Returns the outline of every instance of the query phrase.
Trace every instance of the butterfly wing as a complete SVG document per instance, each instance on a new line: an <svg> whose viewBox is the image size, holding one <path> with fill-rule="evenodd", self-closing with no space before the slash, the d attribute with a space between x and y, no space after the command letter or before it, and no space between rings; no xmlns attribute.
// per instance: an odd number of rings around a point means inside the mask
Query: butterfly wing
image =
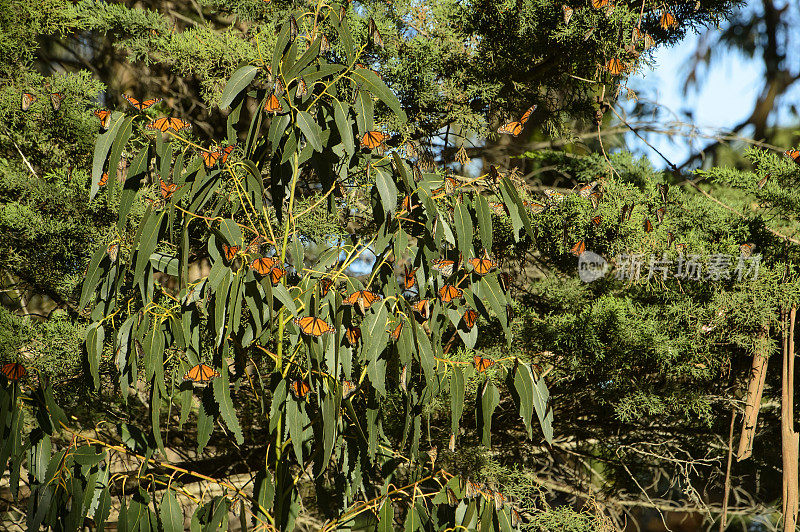
<svg viewBox="0 0 800 532"><path fill-rule="evenodd" d="M521 133L522 129L522 125L518 121L513 121L505 124L498 128L497 132L501 134L508 134L512 135L516 137Z"/></svg>
<svg viewBox="0 0 800 532"><path fill-rule="evenodd" d="M254 260L250 265L251 269L263 276L267 276L275 265L275 260L271 258L267 257L262 257Z"/></svg>
<svg viewBox="0 0 800 532"><path fill-rule="evenodd" d="M3 364L1 371L9 381L17 381L22 378L26 376L28 372L24 366L20 364L15 362Z"/></svg>
<svg viewBox="0 0 800 532"><path fill-rule="evenodd" d="M65 95L61 92L56 92L50 94L51 105L55 111L59 110L64 99L65 99Z"/></svg>
<svg viewBox="0 0 800 532"><path fill-rule="evenodd" d="M404 268L404 290L411 290L416 284L416 279L415 275L418 269L410 270L406 265Z"/></svg>
<svg viewBox="0 0 800 532"><path fill-rule="evenodd" d="M265 104L264 110L270 113L279 113L283 112L283 108L279 98L278 98L274 92L273 92Z"/></svg>
<svg viewBox="0 0 800 532"><path fill-rule="evenodd" d="M403 327L404 324L402 320L401 320L399 324L390 332L390 336L393 340L397 341L399 338L401 334Z"/></svg>
<svg viewBox="0 0 800 532"><path fill-rule="evenodd" d="M22 111L27 111L33 103L37 100L37 96L33 94L27 92L23 92L21 98L21 107Z"/></svg>
<svg viewBox="0 0 800 532"><path fill-rule="evenodd" d="M108 109L97 109L92 113L99 118L101 127L104 129L108 129L108 125L111 113Z"/></svg>
<svg viewBox="0 0 800 532"><path fill-rule="evenodd" d="M361 140L361 146L371 150L376 148L382 144L388 137L388 135L382 132L378 131L367 131L364 135Z"/></svg>
<svg viewBox="0 0 800 532"><path fill-rule="evenodd" d="M785 150L784 154L788 157L794 162L800 165L800 150L795 149Z"/></svg>
<svg viewBox="0 0 800 532"><path fill-rule="evenodd" d="M228 146L220 151L221 157L221 163L224 164L226 163L229 156L235 148L235 145L230 145L232 146Z"/></svg>
<svg viewBox="0 0 800 532"><path fill-rule="evenodd" d="M440 300L445 303L448 303L463 296L463 290L452 285L444 285L438 292Z"/></svg>
<svg viewBox="0 0 800 532"><path fill-rule="evenodd" d="M477 320L478 316L478 312L471 308L467 308L462 318L462 320L467 328L471 330L474 326Z"/></svg>
<svg viewBox="0 0 800 532"><path fill-rule="evenodd" d="M203 159L204 163L207 168L213 167L221 157L222 153L221 151L212 151L208 152L206 151L201 152L201 156Z"/></svg>
<svg viewBox="0 0 800 532"><path fill-rule="evenodd" d="M579 240L570 250L570 254L571 253L576 256L579 257L585 252L585 244L583 240Z"/></svg>
<svg viewBox="0 0 800 532"><path fill-rule="evenodd" d="M280 267L275 267L270 270L270 275L271 281L273 285L277 285L280 281L286 274L286 270Z"/></svg>
<svg viewBox="0 0 800 532"><path fill-rule="evenodd" d="M109 176L108 172L104 172L101 177L100 182L99 180L98 186L106 186Z"/></svg>

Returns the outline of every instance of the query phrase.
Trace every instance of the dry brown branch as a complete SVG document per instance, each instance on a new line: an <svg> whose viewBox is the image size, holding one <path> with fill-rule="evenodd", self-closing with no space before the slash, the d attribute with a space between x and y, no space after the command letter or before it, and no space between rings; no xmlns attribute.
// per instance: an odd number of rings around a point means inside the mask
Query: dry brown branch
<svg viewBox="0 0 800 532"><path fill-rule="evenodd" d="M793 386L794 356L794 324L796 316L796 309L794 305L789 312L782 310L783 334L783 349L781 408L781 429L783 480L783 501L784 530L794 532L798 514L798 452L800 452L800 434L794 431L793 424Z"/></svg>
<svg viewBox="0 0 800 532"><path fill-rule="evenodd" d="M769 326L764 324L756 342L756 347L751 368L743 420L742 432L737 453L737 461L745 460L751 456L754 436L757 423L760 404L765 382L769 350Z"/></svg>

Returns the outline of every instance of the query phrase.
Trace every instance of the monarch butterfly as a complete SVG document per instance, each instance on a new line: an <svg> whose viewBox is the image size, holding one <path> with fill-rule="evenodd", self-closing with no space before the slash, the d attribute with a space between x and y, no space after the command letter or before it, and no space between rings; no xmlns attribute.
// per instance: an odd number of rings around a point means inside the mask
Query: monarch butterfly
<svg viewBox="0 0 800 532"><path fill-rule="evenodd" d="M660 18L659 23L662 29L667 30L673 27L677 26L676 18L670 13L666 11L663 11Z"/></svg>
<svg viewBox="0 0 800 532"><path fill-rule="evenodd" d="M489 206L492 211L499 216L504 214L508 214L507 208L505 206L502 202L490 201Z"/></svg>
<svg viewBox="0 0 800 532"><path fill-rule="evenodd" d="M512 508L514 507L510 508L511 520L511 526L517 528L515 527L519 527L522 523L522 517L520 513L514 508Z"/></svg>
<svg viewBox="0 0 800 532"><path fill-rule="evenodd" d="M553 189L544 189L544 193L547 198L555 203L559 203L563 201L566 195Z"/></svg>
<svg viewBox="0 0 800 532"><path fill-rule="evenodd" d="M422 299L416 303L412 306L413 310L418 313L420 317L424 319L428 318L430 314L430 310L429 299Z"/></svg>
<svg viewBox="0 0 800 532"><path fill-rule="evenodd" d="M361 329L356 326L348 326L345 332L344 338L348 345L354 348L358 343L362 336Z"/></svg>
<svg viewBox="0 0 800 532"><path fill-rule="evenodd" d="M500 283L501 288L505 293L510 288L511 284L511 275L506 272L499 272L498 279Z"/></svg>
<svg viewBox="0 0 800 532"><path fill-rule="evenodd" d="M271 281L273 285L277 285L280 281L286 274L286 270L280 267L274 267L269 271Z"/></svg>
<svg viewBox="0 0 800 532"><path fill-rule="evenodd" d="M108 172L103 172L103 173L100 180L99 181L98 186L106 186L109 176Z"/></svg>
<svg viewBox="0 0 800 532"><path fill-rule="evenodd" d="M602 192L598 191L595 191L589 195L589 198L592 204L594 210L595 209L596 210L599 204L599 202L602 198Z"/></svg>
<svg viewBox="0 0 800 532"><path fill-rule="evenodd" d="M516 137L520 135L523 129L525 124L535 110L537 106L533 105L526 111L518 122L516 121L509 122L498 128L497 132L503 134L510 134Z"/></svg>
<svg viewBox="0 0 800 532"><path fill-rule="evenodd" d="M211 381L212 379L221 376L218 371L211 367L201 363L191 368L184 376L184 380L188 380L197 383L206 383Z"/></svg>
<svg viewBox="0 0 800 532"><path fill-rule="evenodd" d="M605 65L606 70L613 75L617 75L621 74L624 69L623 63L617 58L611 58Z"/></svg>
<svg viewBox="0 0 800 532"><path fill-rule="evenodd" d="M532 214L538 214L542 212L546 209L546 205L533 201L529 202L527 201L523 201L523 206L531 210Z"/></svg>
<svg viewBox="0 0 800 532"><path fill-rule="evenodd" d="M172 183L168 184L160 178L160 187L161 195L163 199L170 199L175 191L179 188L176 184Z"/></svg>
<svg viewBox="0 0 800 532"><path fill-rule="evenodd" d="M649 219L650 218L646 218L643 223L643 228L646 233L652 232L653 228L652 224Z"/></svg>
<svg viewBox="0 0 800 532"><path fill-rule="evenodd" d="M439 298L442 302L447 303L451 302L455 299L459 299L463 297L463 290L452 285L444 285L438 292Z"/></svg>
<svg viewBox="0 0 800 532"><path fill-rule="evenodd" d="M470 499L480 496L481 492L480 485L467 479L465 489L465 497Z"/></svg>
<svg viewBox="0 0 800 532"><path fill-rule="evenodd" d="M579 240L570 250L570 253L578 257L580 257L585 251L585 243L583 240Z"/></svg>
<svg viewBox="0 0 800 532"><path fill-rule="evenodd" d="M342 399L345 399L351 396L357 389L357 385L351 381L345 379L341 382L342 392Z"/></svg>
<svg viewBox="0 0 800 532"><path fill-rule="evenodd" d="M56 92L50 94L50 98L51 104L54 110L57 111L60 109L62 103L66 97L62 92Z"/></svg>
<svg viewBox="0 0 800 532"><path fill-rule="evenodd" d="M205 166L208 168L215 166L222 155L222 150L216 150L214 151L205 151L201 152L201 156L203 159Z"/></svg>
<svg viewBox="0 0 800 532"><path fill-rule="evenodd" d="M579 188L578 193L579 196L584 199L588 198L594 190L597 185L597 181L593 181Z"/></svg>
<svg viewBox="0 0 800 532"><path fill-rule="evenodd" d="M792 149L784 151L786 152L783 153L792 160L799 165L800 165L800 150Z"/></svg>
<svg viewBox="0 0 800 532"><path fill-rule="evenodd" d="M278 97L282 96L285 93L286 89L284 84L280 78L279 77L276 81L275 85L274 94Z"/></svg>
<svg viewBox="0 0 800 532"><path fill-rule="evenodd" d="M371 150L376 148L381 145L389 138L388 134L378 131L367 131L362 138L360 146Z"/></svg>
<svg viewBox="0 0 800 532"><path fill-rule="evenodd" d="M418 154L417 149L414 143L409 141L404 145L404 149L406 157L410 159L418 158Z"/></svg>
<svg viewBox="0 0 800 532"><path fill-rule="evenodd" d="M225 259L229 262L233 260L241 249L240 246L229 246L226 244L222 245L224 251Z"/></svg>
<svg viewBox="0 0 800 532"><path fill-rule="evenodd" d="M755 248L755 244L751 243L745 243L739 246L741 256L744 258L748 258L751 257Z"/></svg>
<svg viewBox="0 0 800 532"><path fill-rule="evenodd" d="M757 183L757 187L760 191L765 186L770 176L770 174L767 174Z"/></svg>
<svg viewBox="0 0 800 532"><path fill-rule="evenodd" d="M38 98L33 94L27 92L23 92L21 98L21 107L22 111L27 111L30 107Z"/></svg>
<svg viewBox="0 0 800 532"><path fill-rule="evenodd" d="M602 216L598 215L598 216L593 217L591 221L593 225L597 227L598 226L602 223Z"/></svg>
<svg viewBox="0 0 800 532"><path fill-rule="evenodd" d="M666 213L666 208L662 207L656 210L656 216L659 223L661 223Z"/></svg>
<svg viewBox="0 0 800 532"><path fill-rule="evenodd" d="M258 273L263 276L268 275L273 268L275 264L275 259L268 257L260 257L252 261L250 268Z"/></svg>
<svg viewBox="0 0 800 532"><path fill-rule="evenodd" d="M17 381L22 378L26 376L28 372L24 366L20 364L15 362L11 362L3 365L1 370L3 375L10 381Z"/></svg>
<svg viewBox="0 0 800 532"><path fill-rule="evenodd" d="M630 203L623 206L621 213L620 219L620 223L622 223L628 220L629 220L634 208L634 204Z"/></svg>
<svg viewBox="0 0 800 532"><path fill-rule="evenodd" d="M300 98L304 96L308 93L307 89L307 85L305 81L302 77L300 77L297 86L296 93L296 97Z"/></svg>
<svg viewBox="0 0 800 532"><path fill-rule="evenodd" d="M325 34L322 34L321 38L320 47L320 53L323 54L327 53L330 49L331 48L330 43L328 39Z"/></svg>
<svg viewBox="0 0 800 532"><path fill-rule="evenodd" d="M668 193L669 185L667 184L659 184L658 187L659 192L662 199L663 203L668 203Z"/></svg>
<svg viewBox="0 0 800 532"><path fill-rule="evenodd" d="M610 0L592 0L592 6L597 9L603 8L604 7L610 4Z"/></svg>
<svg viewBox="0 0 800 532"><path fill-rule="evenodd" d="M290 38L292 41L295 40L299 32L299 29L296 20L294 16L290 16Z"/></svg>
<svg viewBox="0 0 800 532"><path fill-rule="evenodd" d="M462 320L467 329L471 330L476 323L477 319L479 315L478 312L471 308L467 308L463 316L462 315Z"/></svg>
<svg viewBox="0 0 800 532"><path fill-rule="evenodd" d="M123 98L127 100L129 104L140 112L141 112L155 105L163 100L163 98L151 99L140 101L132 97L122 94Z"/></svg>
<svg viewBox="0 0 800 532"><path fill-rule="evenodd" d="M191 124L178 118L171 118L163 117L154 120L147 124L145 128L152 130L158 130L162 132L166 132L170 130L177 132L182 130L191 128Z"/></svg>
<svg viewBox="0 0 800 532"><path fill-rule="evenodd" d="M432 260L431 264L432 268L438 271L444 275L444 276L448 276L452 275L456 265L455 261L440 258Z"/></svg>
<svg viewBox="0 0 800 532"><path fill-rule="evenodd" d="M265 103L264 108L265 111L271 113L282 113L283 109L282 105L279 99L274 92L273 92Z"/></svg>
<svg viewBox="0 0 800 532"><path fill-rule="evenodd" d="M456 189L460 187L459 182L454 178L449 176L445 176L443 180L442 186L430 192L435 196L444 193L449 195L454 193Z"/></svg>
<svg viewBox="0 0 800 532"><path fill-rule="evenodd" d="M294 380L290 385L290 390L296 399L304 399L310 391L310 385L304 381L300 380Z"/></svg>
<svg viewBox="0 0 800 532"><path fill-rule="evenodd" d="M108 129L108 124L111 116L111 112L107 109L97 109L92 113L100 119L100 124L103 129Z"/></svg>
<svg viewBox="0 0 800 532"><path fill-rule="evenodd" d="M374 20L370 17L368 24L368 30L370 38L375 45L383 48L384 44L380 33Z"/></svg>
<svg viewBox="0 0 800 532"><path fill-rule="evenodd" d="M483 357L477 354L473 355L473 362L474 366L479 373L486 371L490 367L495 364L495 361L489 358Z"/></svg>
<svg viewBox="0 0 800 532"><path fill-rule="evenodd" d="M674 233L670 231L667 234L667 247L670 247L672 243L675 241Z"/></svg>
<svg viewBox="0 0 800 532"><path fill-rule="evenodd" d="M403 326L404 324L402 320L401 320L397 326L394 329L390 331L390 335L391 339L395 341L399 340L399 338L402 332Z"/></svg>
<svg viewBox="0 0 800 532"><path fill-rule="evenodd" d="M351 294L344 299L342 303L344 305L357 305L363 313L365 311L376 301L382 299L381 295L375 292L366 290L360 290Z"/></svg>
<svg viewBox="0 0 800 532"><path fill-rule="evenodd" d="M408 266L404 266L404 281L403 285L405 290L411 290L416 284L416 279L415 275L418 269L409 270Z"/></svg>
<svg viewBox="0 0 800 532"><path fill-rule="evenodd" d="M495 506L498 511L502 510L506 503L508 499L499 491L494 491L493 495Z"/></svg>
<svg viewBox="0 0 800 532"><path fill-rule="evenodd" d="M686 250L687 246L685 243L678 243L680 244L676 244L676 250L681 254Z"/></svg>
<svg viewBox="0 0 800 532"><path fill-rule="evenodd" d="M319 283L321 295L323 296L327 295L335 281L329 278L322 278Z"/></svg>
<svg viewBox="0 0 800 532"><path fill-rule="evenodd" d="M117 243L112 243L107 247L107 251L106 252L111 262L115 262L118 256L119 248L119 244Z"/></svg>
<svg viewBox="0 0 800 532"><path fill-rule="evenodd" d="M570 6L566 5L562 5L562 9L564 24L568 24L573 14L573 10Z"/></svg>
<svg viewBox="0 0 800 532"><path fill-rule="evenodd" d="M334 330L330 324L323 319L311 316L306 316L308 317L297 318L292 321L300 328L300 330L304 335L318 337L324 334L330 334L334 332Z"/></svg>
<svg viewBox="0 0 800 532"><path fill-rule="evenodd" d="M487 254L483 259L476 258L468 259L468 263L473 267L473 269L476 273L481 276L485 275L493 271L497 268L497 263L491 259L489 259Z"/></svg>

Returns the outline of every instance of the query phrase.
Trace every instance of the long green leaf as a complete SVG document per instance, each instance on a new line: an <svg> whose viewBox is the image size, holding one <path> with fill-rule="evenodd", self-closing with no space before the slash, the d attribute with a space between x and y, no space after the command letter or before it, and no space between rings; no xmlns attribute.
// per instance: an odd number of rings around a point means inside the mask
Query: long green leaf
<svg viewBox="0 0 800 532"><path fill-rule="evenodd" d="M219 108L225 108L229 106L240 92L246 88L252 81L259 71L258 67L251 65L244 65L235 71L227 83L220 97Z"/></svg>
<svg viewBox="0 0 800 532"><path fill-rule="evenodd" d="M323 148L322 137L322 132L318 124L314 120L310 114L304 111L299 111L297 114L297 124L300 129L307 140L317 152L322 152Z"/></svg>
<svg viewBox="0 0 800 532"><path fill-rule="evenodd" d="M227 365L223 363L222 366L221 376L213 381L214 396L219 406L220 414L226 425L236 438L237 444L241 445L244 441L242 429L237 416L235 407L232 400L230 392L230 384Z"/></svg>
<svg viewBox="0 0 800 532"><path fill-rule="evenodd" d="M397 116L403 122L407 121L407 117L398 99L378 76L376 73L368 69L360 68L356 68L353 74L354 79L360 83L376 97L385 103Z"/></svg>
<svg viewBox="0 0 800 532"><path fill-rule="evenodd" d="M183 532L184 528L184 517L182 509L176 498L174 493L171 489L167 489L164 494L159 510L162 524L164 532Z"/></svg>
<svg viewBox="0 0 800 532"><path fill-rule="evenodd" d="M112 112L108 131L99 135L95 144L95 148L93 156L92 173L92 178L90 192L90 201L97 194L104 167L114 140L123 123L124 117L123 113Z"/></svg>

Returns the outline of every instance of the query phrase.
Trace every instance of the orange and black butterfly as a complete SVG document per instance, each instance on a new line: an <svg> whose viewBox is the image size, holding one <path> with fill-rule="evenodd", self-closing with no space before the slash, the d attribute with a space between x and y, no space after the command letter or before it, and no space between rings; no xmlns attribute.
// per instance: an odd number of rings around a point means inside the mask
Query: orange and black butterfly
<svg viewBox="0 0 800 532"><path fill-rule="evenodd" d="M437 195L443 193L450 195L454 193L460 187L460 183L454 178L450 176L445 176L443 180L442 186L436 189L431 191L432 195Z"/></svg>
<svg viewBox="0 0 800 532"><path fill-rule="evenodd" d="M404 281L403 285L405 290L411 290L416 284L416 279L415 275L418 269L409 270L408 266L404 266Z"/></svg>
<svg viewBox="0 0 800 532"><path fill-rule="evenodd" d="M319 281L321 297L327 295L334 283L333 279L327 278L323 278Z"/></svg>
<svg viewBox="0 0 800 532"><path fill-rule="evenodd" d="M251 264L250 263L250 268L255 271L259 274L263 276L268 275L275 265L276 262L274 258L268 257L261 257L253 260Z"/></svg>
<svg viewBox="0 0 800 532"><path fill-rule="evenodd" d="M302 333L308 336L318 337L324 334L330 334L334 332L333 328L329 323L322 319L315 317L309 316L307 317L297 318L292 321L300 328Z"/></svg>
<svg viewBox="0 0 800 532"><path fill-rule="evenodd" d="M346 399L352 395L357 389L357 385L350 381L345 379L341 382L342 392L342 399Z"/></svg>
<svg viewBox="0 0 800 532"><path fill-rule="evenodd" d="M171 183L167 183L160 178L160 190L162 198L166 200L171 198L175 191L179 188L177 184Z"/></svg>
<svg viewBox="0 0 800 532"><path fill-rule="evenodd" d="M666 213L666 208L662 207L656 210L656 216L659 223L661 223L662 222L664 218Z"/></svg>
<svg viewBox="0 0 800 532"><path fill-rule="evenodd" d="M553 189L544 189L544 193L547 198L554 203L560 203L566 198L565 194L560 192Z"/></svg>
<svg viewBox="0 0 800 532"><path fill-rule="evenodd" d="M265 103L264 108L265 111L271 113L283 113L283 107L279 99L274 92L273 92Z"/></svg>
<svg viewBox="0 0 800 532"><path fill-rule="evenodd" d="M504 214L508 214L508 211L504 203L500 202L492 201L488 202L490 208L495 214L499 216Z"/></svg>
<svg viewBox="0 0 800 532"><path fill-rule="evenodd" d="M188 380L197 383L206 383L211 381L212 379L221 376L218 371L211 367L201 363L191 368L184 376L184 380Z"/></svg>
<svg viewBox="0 0 800 532"><path fill-rule="evenodd" d="M430 308L429 299L423 299L415 303L412 307L413 309L421 318L426 319L430 316Z"/></svg>
<svg viewBox="0 0 800 532"><path fill-rule="evenodd" d="M115 242L110 244L107 248L106 252L111 262L115 262L117 259L119 251L119 243Z"/></svg>
<svg viewBox="0 0 800 532"><path fill-rule="evenodd" d="M277 285L280 281L286 274L286 269L276 266L271 269L269 273L271 282L273 285Z"/></svg>
<svg viewBox="0 0 800 532"><path fill-rule="evenodd" d="M528 209L532 211L533 214L538 214L542 212L546 209L546 205L533 201L527 201L523 200L523 206Z"/></svg>
<svg viewBox="0 0 800 532"><path fill-rule="evenodd" d="M615 76L621 74L624 69L624 65L620 59L616 58L611 58L605 65L606 70L611 74Z"/></svg>
<svg viewBox="0 0 800 532"><path fill-rule="evenodd" d="M27 111L30 107L38 98L33 93L23 92L21 98L21 107L22 111Z"/></svg>
<svg viewBox="0 0 800 532"><path fill-rule="evenodd" d="M444 285L438 292L439 298L443 303L448 303L456 299L459 299L463 297L463 290L452 285Z"/></svg>
<svg viewBox="0 0 800 532"><path fill-rule="evenodd" d="M345 333L344 338L348 345L352 347L356 346L362 337L361 329L356 326L347 326Z"/></svg>
<svg viewBox="0 0 800 532"><path fill-rule="evenodd" d="M235 149L236 145L235 144L226 147L220 150L221 152L221 163L224 164L226 163L228 158L234 149Z"/></svg>
<svg viewBox="0 0 800 532"><path fill-rule="evenodd" d="M653 226L649 218L646 218L643 223L643 227L644 231L648 233L653 231Z"/></svg>
<svg viewBox="0 0 800 532"><path fill-rule="evenodd" d="M455 268L455 261L439 258L431 261L431 265L433 269L437 270L445 276L449 276L452 275Z"/></svg>
<svg viewBox="0 0 800 532"><path fill-rule="evenodd" d="M103 172L103 173L100 180L98 184L98 186L106 186L109 176L108 172Z"/></svg>
<svg viewBox="0 0 800 532"><path fill-rule="evenodd" d="M610 4L612 2L609 0L592 0L592 6L597 9L599 9L604 7Z"/></svg>
<svg viewBox="0 0 800 532"><path fill-rule="evenodd" d="M515 528L520 526L523 521L522 517L518 510L517 511L514 507L510 508L511 520L511 526Z"/></svg>
<svg viewBox="0 0 800 532"><path fill-rule="evenodd" d="M511 279L512 279L510 274L506 272L500 272L498 276L498 281L499 279L501 289L505 292L507 292L511 286Z"/></svg>
<svg viewBox="0 0 800 532"><path fill-rule="evenodd" d="M107 109L97 109L92 113L99 118L101 127L104 129L108 129L108 126L111 115L111 111Z"/></svg>
<svg viewBox="0 0 800 532"><path fill-rule="evenodd" d="M592 181L592 182L582 186L578 190L578 194L581 198L585 199L589 197L592 193L597 185L597 181Z"/></svg>
<svg viewBox="0 0 800 532"><path fill-rule="evenodd" d="M297 85L296 96L296 97L300 98L304 96L308 93L307 86L306 82L305 81L302 77L300 77Z"/></svg>
<svg viewBox="0 0 800 532"><path fill-rule="evenodd" d="M472 329L476 323L477 319L479 315L477 311L471 308L467 308L463 316L462 315L462 320L467 329Z"/></svg>
<svg viewBox="0 0 800 532"><path fill-rule="evenodd" d="M599 204L599 202L602 198L602 192L598 191L597 191L590 193L589 198L590 200L594 209L596 210Z"/></svg>
<svg viewBox="0 0 800 532"><path fill-rule="evenodd" d="M669 231L667 234L667 241L666 246L669 247L671 246L675 239L675 237L673 232Z"/></svg>
<svg viewBox="0 0 800 532"><path fill-rule="evenodd" d="M66 97L62 92L56 92L50 94L51 105L56 112L60 109L62 103Z"/></svg>
<svg viewBox="0 0 800 532"><path fill-rule="evenodd" d="M351 306L354 305L358 306L362 312L366 311L376 301L380 300L383 296L375 292L367 290L359 290L349 295L343 300L342 304Z"/></svg>
<svg viewBox="0 0 800 532"><path fill-rule="evenodd" d="M770 177L770 174L766 174L764 177L759 180L757 184L757 187L760 191L765 186L768 181ZM800 153L797 155L800 156Z"/></svg>
<svg viewBox="0 0 800 532"><path fill-rule="evenodd" d="M296 19L295 20L294 16L290 16L290 40L294 41L297 37L299 30Z"/></svg>
<svg viewBox="0 0 800 532"><path fill-rule="evenodd" d="M586 246L584 241L580 240L570 249L570 253L578 257L580 257L585 251Z"/></svg>
<svg viewBox="0 0 800 532"><path fill-rule="evenodd" d="M800 165L800 150L795 149L785 150L784 154L793 161L799 165Z"/></svg>
<svg viewBox="0 0 800 532"><path fill-rule="evenodd" d="M474 272L481 276L485 275L493 271L497 268L497 263L486 255L482 259L476 258L469 259L467 262L473 267Z"/></svg>
<svg viewBox="0 0 800 532"><path fill-rule="evenodd" d="M240 246L229 246L226 244L222 245L224 251L225 259L229 262L233 260L240 251Z"/></svg>
<svg viewBox="0 0 800 532"><path fill-rule="evenodd" d="M11 381L17 381L26 376L28 372L24 366L20 364L15 362L13 362L4 364L0 370L7 379Z"/></svg>
<svg viewBox="0 0 800 532"><path fill-rule="evenodd" d="M596 227L602 224L602 216L598 215L598 216L593 217L591 221L594 226Z"/></svg>
<svg viewBox="0 0 800 532"><path fill-rule="evenodd" d="M393 330L390 331L390 336L392 340L397 341L401 335L404 323L401 319L399 323Z"/></svg>
<svg viewBox="0 0 800 532"><path fill-rule="evenodd" d="M510 134L516 137L520 135L523 129L525 124L536 109L536 105L532 105L523 115L519 121L513 121L505 124L498 128L497 132L503 134Z"/></svg>
<svg viewBox="0 0 800 532"><path fill-rule="evenodd" d="M123 94L123 98L127 100L129 104L140 112L144 111L162 101L164 98L151 99L140 101L135 98L128 96Z"/></svg>
<svg viewBox="0 0 800 532"><path fill-rule="evenodd" d="M495 361L489 358L482 357L476 353L473 357L473 362L474 366L478 373L484 372L490 367L495 364Z"/></svg>
<svg viewBox="0 0 800 532"><path fill-rule="evenodd" d="M310 385L304 381L300 380L294 380L290 385L290 390L293 395L297 399L303 399L307 396L310 391Z"/></svg>
<svg viewBox="0 0 800 532"><path fill-rule="evenodd" d="M182 130L191 128L191 124L178 118L171 118L163 117L152 121L146 125L146 128L152 130L157 130L163 132L170 130L177 132Z"/></svg>
<svg viewBox="0 0 800 532"><path fill-rule="evenodd" d="M368 131L362 137L360 145L365 148L372 150L383 144L386 140L390 138L388 134L378 131Z"/></svg>
<svg viewBox="0 0 800 532"><path fill-rule="evenodd" d="M568 24L573 14L574 10L570 6L566 5L562 5L562 11L563 19L565 24Z"/></svg>
<svg viewBox="0 0 800 532"><path fill-rule="evenodd" d="M755 243L745 243L739 246L741 256L744 258L748 258L752 256L753 252L755 249Z"/></svg>
<svg viewBox="0 0 800 532"><path fill-rule="evenodd" d="M662 200L664 204L668 204L668 195L669 185L667 184L659 184L658 187L659 192Z"/></svg>
<svg viewBox="0 0 800 532"><path fill-rule="evenodd" d="M322 34L321 38L320 47L320 54L324 54L330 51L331 47L329 39L327 38L325 34Z"/></svg>
<svg viewBox="0 0 800 532"><path fill-rule="evenodd" d="M659 24L663 30L667 30L673 27L677 26L677 22L674 16L670 13L666 11L663 11L659 20Z"/></svg>
<svg viewBox="0 0 800 532"><path fill-rule="evenodd" d="M210 168L216 165L222 155L221 150L217 150L213 151L204 151L200 153L206 167Z"/></svg>
<svg viewBox="0 0 800 532"><path fill-rule="evenodd" d="M634 208L634 204L630 203L623 206L621 213L620 219L620 223L624 223L625 221L629 220Z"/></svg>
<svg viewBox="0 0 800 532"><path fill-rule="evenodd" d="M384 44L380 33L374 20L370 17L368 24L368 33L373 43L378 47L383 48Z"/></svg>

